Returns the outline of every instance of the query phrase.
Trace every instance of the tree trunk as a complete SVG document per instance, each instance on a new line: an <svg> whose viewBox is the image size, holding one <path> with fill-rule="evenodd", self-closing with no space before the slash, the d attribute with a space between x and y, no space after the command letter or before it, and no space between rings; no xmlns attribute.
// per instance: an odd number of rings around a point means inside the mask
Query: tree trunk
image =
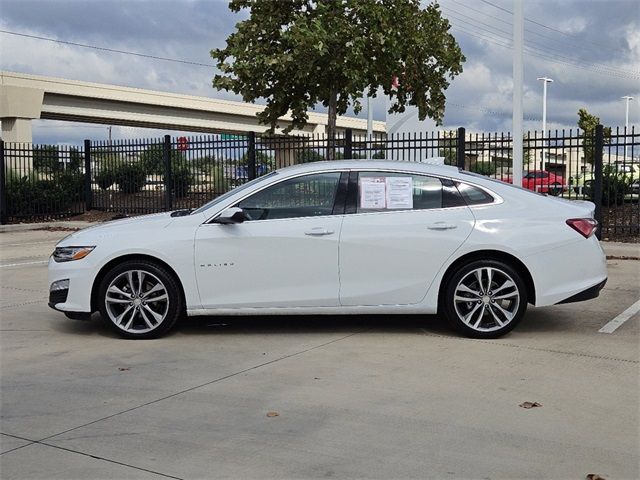
<svg viewBox="0 0 640 480"><path fill-rule="evenodd" d="M332 91L330 95L329 103L328 108L328 120L326 132L327 134L327 160L335 160L335 152L336 126L337 112L337 92Z"/></svg>

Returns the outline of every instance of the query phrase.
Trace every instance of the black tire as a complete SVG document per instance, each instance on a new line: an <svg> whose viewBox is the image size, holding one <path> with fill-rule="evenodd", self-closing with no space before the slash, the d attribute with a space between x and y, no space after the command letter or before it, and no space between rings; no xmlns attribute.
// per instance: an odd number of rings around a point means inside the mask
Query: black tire
<svg viewBox="0 0 640 480"><path fill-rule="evenodd" d="M582 191L583 195L591 199L593 199L594 191L594 181L592 180L587 180L589 181L585 181L583 187Z"/></svg>
<svg viewBox="0 0 640 480"><path fill-rule="evenodd" d="M563 188L561 184L556 182L555 182L550 185L548 189L549 195L556 196L560 195L562 192Z"/></svg>
<svg viewBox="0 0 640 480"><path fill-rule="evenodd" d="M100 284L98 292L98 304L101 317L105 323L122 337L132 339L147 339L160 337L169 331L183 314L184 304L179 284L175 277L162 266L152 261L144 260L130 260L113 267L103 278ZM134 291L136 287L137 272L143 272L141 284L138 290L141 294L129 297L130 292L127 288L127 272L133 272ZM126 284L120 289L121 293L109 292L109 302L107 302L107 291L111 286L118 289L118 284L111 285L123 278ZM124 317L120 324L116 323L118 313L122 313L127 308L132 309ZM158 283L163 287L157 292L150 292ZM156 320L156 315L162 315L162 320ZM128 318L132 319L129 325L125 324ZM162 299L163 295L163 289L166 294L166 300ZM150 294L145 300L145 292Z"/></svg>
<svg viewBox="0 0 640 480"><path fill-rule="evenodd" d="M509 264L496 260L477 260L464 265L448 276L441 299L441 310L450 324L465 336L484 339L500 337L512 330L523 318L527 308L527 292L525 283L518 272ZM464 291L464 287L484 294L480 296ZM515 291L517 295L517 304L514 296L503 299L498 298L513 294ZM473 309L477 309L466 322L462 317L466 317ZM491 290L485 291L486 286L489 282L489 275L491 275ZM480 282L478 282L476 272L480 269ZM496 315L503 325L502 327L496 320ZM508 279L514 286L503 286L509 284ZM511 320L503 311L511 315ZM469 297L469 301L461 300ZM475 326L477 319L479 323Z"/></svg>

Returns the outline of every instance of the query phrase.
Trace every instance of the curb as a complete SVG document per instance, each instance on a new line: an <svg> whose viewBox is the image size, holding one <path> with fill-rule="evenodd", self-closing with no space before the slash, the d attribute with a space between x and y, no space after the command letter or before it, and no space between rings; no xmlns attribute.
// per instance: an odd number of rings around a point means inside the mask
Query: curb
<svg viewBox="0 0 640 480"><path fill-rule="evenodd" d="M60 221L58 222L28 223L20 224L14 224L0 225L0 233L20 232L24 231L43 230L52 230L61 229L78 230L98 224L98 222L74 221Z"/></svg>

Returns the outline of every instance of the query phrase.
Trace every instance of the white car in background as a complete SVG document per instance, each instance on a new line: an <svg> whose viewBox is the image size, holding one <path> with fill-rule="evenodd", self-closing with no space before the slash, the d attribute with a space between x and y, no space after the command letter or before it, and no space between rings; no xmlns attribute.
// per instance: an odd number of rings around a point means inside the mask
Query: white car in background
<svg viewBox="0 0 640 480"><path fill-rule="evenodd" d="M166 333L182 315L332 314L442 314L466 336L489 339L510 332L523 317L528 304L543 306L596 298L607 279L605 256L594 233L597 227L592 202L571 202L538 194L451 167L420 163L352 160L303 164L270 173L227 193L196 210L157 214L110 222L74 233L59 242L49 262L50 306L72 318L87 318L96 310L122 337L151 338Z"/></svg>

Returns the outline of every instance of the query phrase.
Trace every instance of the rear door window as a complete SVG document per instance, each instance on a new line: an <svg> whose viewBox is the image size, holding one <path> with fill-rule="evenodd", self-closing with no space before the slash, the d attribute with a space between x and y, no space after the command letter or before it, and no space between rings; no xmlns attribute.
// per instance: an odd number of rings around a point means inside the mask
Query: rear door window
<svg viewBox="0 0 640 480"><path fill-rule="evenodd" d="M453 183L444 185L442 180L436 177L403 173L385 172L359 172L358 178L357 213L382 212L404 210L424 210L463 205L464 204L457 191L453 187Z"/></svg>

